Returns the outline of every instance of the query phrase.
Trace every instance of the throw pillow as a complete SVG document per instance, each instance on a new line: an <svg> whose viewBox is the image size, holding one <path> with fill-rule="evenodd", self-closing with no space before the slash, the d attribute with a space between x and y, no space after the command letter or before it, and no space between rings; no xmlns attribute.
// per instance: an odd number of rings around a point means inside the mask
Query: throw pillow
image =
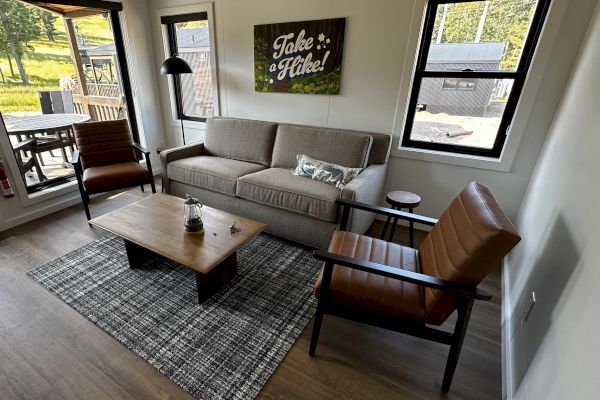
<svg viewBox="0 0 600 400"><path fill-rule="evenodd" d="M335 186L341 189L346 185L360 173L362 169L346 167L313 158L299 153L297 156L297 165L293 173L294 175L303 176Z"/></svg>

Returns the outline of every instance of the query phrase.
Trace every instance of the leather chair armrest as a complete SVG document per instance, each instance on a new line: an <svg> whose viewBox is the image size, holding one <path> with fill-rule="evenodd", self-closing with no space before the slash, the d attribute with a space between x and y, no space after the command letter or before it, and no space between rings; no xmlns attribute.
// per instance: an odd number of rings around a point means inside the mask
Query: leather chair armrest
<svg viewBox="0 0 600 400"><path fill-rule="evenodd" d="M492 297L490 294L478 288L456 282L448 281L431 276L388 266L364 260L356 259L325 251L326 250L316 250L313 254L318 259L326 262L326 268L331 268L336 264L366 272L423 286L438 290L450 292L454 293L458 295L476 300L482 300L489 301Z"/></svg>
<svg viewBox="0 0 600 400"><path fill-rule="evenodd" d="M150 154L150 152L143 146L139 144L134 142L132 145L134 148L138 150L146 156Z"/></svg>
<svg viewBox="0 0 600 400"><path fill-rule="evenodd" d="M393 217L426 225L431 226L435 225L438 221L437 219L406 212L359 202L357 202L339 198L335 202L342 206L342 215L340 225L340 230L346 230L351 209L357 209L367 211L386 216Z"/></svg>

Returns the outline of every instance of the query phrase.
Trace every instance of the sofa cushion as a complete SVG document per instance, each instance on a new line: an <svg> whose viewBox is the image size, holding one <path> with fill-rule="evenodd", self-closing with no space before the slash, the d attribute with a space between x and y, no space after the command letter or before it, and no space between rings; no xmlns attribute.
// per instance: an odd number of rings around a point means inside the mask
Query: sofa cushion
<svg viewBox="0 0 600 400"><path fill-rule="evenodd" d="M278 168L294 168L297 163L297 154L304 154L317 159L353 168L365 168L367 161L373 137L365 133L345 130L307 126L280 124L277 130L271 165Z"/></svg>
<svg viewBox="0 0 600 400"><path fill-rule="evenodd" d="M340 196L341 190L327 184L304 177L293 175L292 170L277 168L271 168L238 178L237 196L249 200L294 212L308 215L326 221L335 222L337 209L335 201Z"/></svg>
<svg viewBox="0 0 600 400"><path fill-rule="evenodd" d="M275 141L276 123L261 121L219 117L215 117L207 120L204 144L204 154L209 155L262 164L266 166L270 166L273 146Z"/></svg>
<svg viewBox="0 0 600 400"><path fill-rule="evenodd" d="M209 156L195 156L174 161L168 164L167 169L167 175L169 179L179 182L233 196L235 196L237 180L241 176L259 171L265 168L263 165L225 158Z"/></svg>
<svg viewBox="0 0 600 400"><path fill-rule="evenodd" d="M329 291L330 300L334 302L357 310L366 311L374 315L393 316L415 320L423 321L425 314L425 307L423 297L423 287L397 279L387 277L338 265L334 265ZM421 273L418 252L414 249L367 236L360 235L352 232L334 231L328 250L332 253L360 260L369 261L412 272ZM316 296L320 295L323 273L322 269L316 283Z"/></svg>

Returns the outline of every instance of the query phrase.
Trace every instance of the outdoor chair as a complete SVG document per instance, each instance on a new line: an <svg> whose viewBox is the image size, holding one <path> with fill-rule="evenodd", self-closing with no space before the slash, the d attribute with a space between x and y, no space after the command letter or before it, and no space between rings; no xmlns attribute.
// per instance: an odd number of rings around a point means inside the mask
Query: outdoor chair
<svg viewBox="0 0 600 400"><path fill-rule="evenodd" d="M449 345L450 349L442 384L442 392L448 392L453 378L472 309L475 300L491 300L491 295L476 287L521 239L519 235L486 187L472 181L458 196L438 220L400 211L344 200L337 201L342 207L340 230L334 232L328 251L318 250L313 254L325 263L315 286L318 301L309 353L314 356L324 313L369 324ZM381 215L434 226L418 250L382 240L346 231L350 208L374 212ZM442 325L455 310L459 315L452 332L430 327Z"/></svg>
<svg viewBox="0 0 600 400"><path fill-rule="evenodd" d="M73 124L73 132L78 149L74 151L72 162L74 167L83 204L88 221L91 219L89 208L89 195L119 189L140 185L142 192L144 189L143 184L151 184L152 193L156 193L150 159L150 153L142 146L132 141L127 119L110 121L90 122ZM139 163L142 153L145 158L146 164L145 168Z"/></svg>
<svg viewBox="0 0 600 400"><path fill-rule="evenodd" d="M18 166L24 182L27 182L26 175L27 172L35 170L39 182L47 181L47 177L43 173L37 158L37 142L35 138L19 142L13 146L13 149ZM28 153L30 157L26 158Z"/></svg>

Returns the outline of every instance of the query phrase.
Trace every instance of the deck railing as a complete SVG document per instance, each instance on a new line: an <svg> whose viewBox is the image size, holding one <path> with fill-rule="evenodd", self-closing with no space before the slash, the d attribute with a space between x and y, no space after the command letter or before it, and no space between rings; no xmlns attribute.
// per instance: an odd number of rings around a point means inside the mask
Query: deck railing
<svg viewBox="0 0 600 400"><path fill-rule="evenodd" d="M90 115L91 119L94 121L102 121L113 120L121 118L124 118L122 110L123 103L121 98L98 96L83 96L74 94L73 99L74 109L76 113L81 113Z"/></svg>

